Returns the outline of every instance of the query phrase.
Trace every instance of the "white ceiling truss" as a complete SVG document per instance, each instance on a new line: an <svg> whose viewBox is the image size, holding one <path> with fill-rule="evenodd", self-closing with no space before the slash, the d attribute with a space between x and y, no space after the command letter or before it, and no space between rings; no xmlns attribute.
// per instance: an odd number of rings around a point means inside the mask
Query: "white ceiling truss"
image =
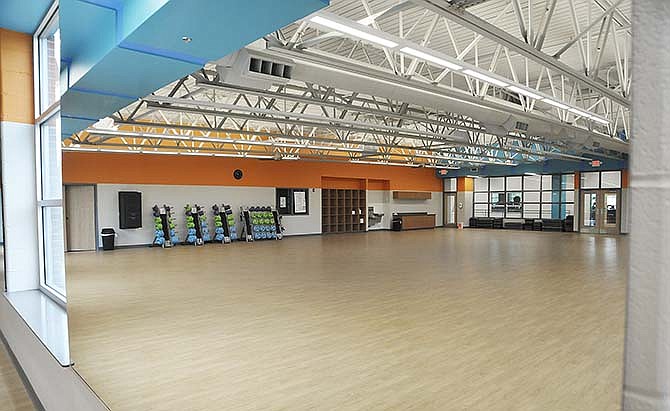
<svg viewBox="0 0 670 411"><path fill-rule="evenodd" d="M119 130L91 128L64 141L64 149L225 156L293 160L341 161L456 168L481 164L513 165L543 161L551 158L587 161L593 156L625 158L630 124L630 0L332 0L330 7L316 15L349 27L339 32L315 23L312 16L265 37L268 55L281 57L321 73L320 77L296 75L291 81L262 87L226 81L212 66L169 85L112 116ZM485 115L479 117L473 109L496 111L531 125L528 130L491 128ZM375 92L374 88L355 87L327 80L339 73L379 82L380 89L399 88L404 92ZM423 99L404 98L409 93L444 97L445 104L422 104ZM462 110L453 101L471 108ZM553 133L532 131L548 129ZM422 53L408 54L407 49Z"/></svg>

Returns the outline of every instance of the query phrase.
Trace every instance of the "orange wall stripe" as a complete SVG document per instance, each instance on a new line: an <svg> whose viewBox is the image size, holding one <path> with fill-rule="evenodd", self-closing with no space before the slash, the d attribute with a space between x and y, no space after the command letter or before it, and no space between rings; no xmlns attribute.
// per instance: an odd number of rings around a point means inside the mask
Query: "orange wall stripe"
<svg viewBox="0 0 670 411"><path fill-rule="evenodd" d="M364 190L366 179L388 180L388 190L442 191L442 180L437 177L433 169L374 165L300 161L283 161L176 155L128 154L106 153L66 152L63 155L63 183L68 184L150 184L173 185L252 186L264 187L315 188L322 187L322 178L332 178L362 180ZM235 180L232 175L237 167L245 173L243 179Z"/></svg>
<svg viewBox="0 0 670 411"><path fill-rule="evenodd" d="M34 124L35 112L34 104L33 71L33 57L32 36L0 28L0 121L6 121L29 124Z"/></svg>

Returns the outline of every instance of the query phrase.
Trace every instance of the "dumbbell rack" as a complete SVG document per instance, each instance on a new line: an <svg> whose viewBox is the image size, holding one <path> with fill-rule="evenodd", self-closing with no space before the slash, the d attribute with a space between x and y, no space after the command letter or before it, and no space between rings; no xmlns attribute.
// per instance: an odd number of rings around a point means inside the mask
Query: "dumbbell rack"
<svg viewBox="0 0 670 411"><path fill-rule="evenodd" d="M151 245L160 246L163 248L170 248L174 245L178 244L179 240L176 231L174 220L171 213L171 207L164 205L162 207L158 207L158 205L154 205L152 209L154 218L155 228L156 229L154 239Z"/></svg>
<svg viewBox="0 0 670 411"><path fill-rule="evenodd" d="M275 240L281 240L283 237L280 217L276 210L273 210L269 207L252 207L248 208L241 208L241 218L243 223L244 237L247 242L272 239Z"/></svg>
<svg viewBox="0 0 670 411"><path fill-rule="evenodd" d="M186 243L198 246L202 245L207 242L211 241L211 239L207 225L205 214L201 207L196 204L192 208L189 204L185 206L185 210L187 230L187 234Z"/></svg>
<svg viewBox="0 0 670 411"><path fill-rule="evenodd" d="M221 206L215 205L212 208L215 221L215 241L219 241L225 244L231 243L233 241L237 240L237 231L231 207L228 205L222 204ZM217 221L217 216L220 221Z"/></svg>

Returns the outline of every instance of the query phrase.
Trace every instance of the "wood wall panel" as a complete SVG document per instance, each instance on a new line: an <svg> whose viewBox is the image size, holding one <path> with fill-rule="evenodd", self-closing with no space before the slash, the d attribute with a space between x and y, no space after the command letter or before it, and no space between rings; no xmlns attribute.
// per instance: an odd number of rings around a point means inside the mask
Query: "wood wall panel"
<svg viewBox="0 0 670 411"><path fill-rule="evenodd" d="M6 121L29 124L33 124L35 116L33 84L33 58L32 36L0 28L0 121Z"/></svg>

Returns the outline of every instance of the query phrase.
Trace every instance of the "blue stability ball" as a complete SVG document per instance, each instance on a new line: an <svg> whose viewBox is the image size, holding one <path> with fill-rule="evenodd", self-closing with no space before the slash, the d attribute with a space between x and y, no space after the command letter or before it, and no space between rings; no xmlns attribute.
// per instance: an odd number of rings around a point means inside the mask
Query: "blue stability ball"
<svg viewBox="0 0 670 411"><path fill-rule="evenodd" d="M192 228L188 230L188 235L191 236L189 235L194 235L196 234L196 230L193 228Z"/></svg>
<svg viewBox="0 0 670 411"><path fill-rule="evenodd" d="M196 240L196 236L194 235L189 235L187 238L187 242L190 243L194 243Z"/></svg>
<svg viewBox="0 0 670 411"><path fill-rule="evenodd" d="M159 238L163 238L164 236L164 232L162 231L156 231L155 235Z"/></svg>
<svg viewBox="0 0 670 411"><path fill-rule="evenodd" d="M173 229L170 230L170 235L173 236L177 235L176 234L175 230Z"/></svg>
<svg viewBox="0 0 670 411"><path fill-rule="evenodd" d="M215 234L223 234L224 232L223 228L221 227L217 227L215 230Z"/></svg>
<svg viewBox="0 0 670 411"><path fill-rule="evenodd" d="M155 243L158 245L163 245L165 241L165 239L161 237L157 237Z"/></svg>
<svg viewBox="0 0 670 411"><path fill-rule="evenodd" d="M179 242L179 240L177 236L173 236L172 238L171 236L171 242L174 244L178 244Z"/></svg>

